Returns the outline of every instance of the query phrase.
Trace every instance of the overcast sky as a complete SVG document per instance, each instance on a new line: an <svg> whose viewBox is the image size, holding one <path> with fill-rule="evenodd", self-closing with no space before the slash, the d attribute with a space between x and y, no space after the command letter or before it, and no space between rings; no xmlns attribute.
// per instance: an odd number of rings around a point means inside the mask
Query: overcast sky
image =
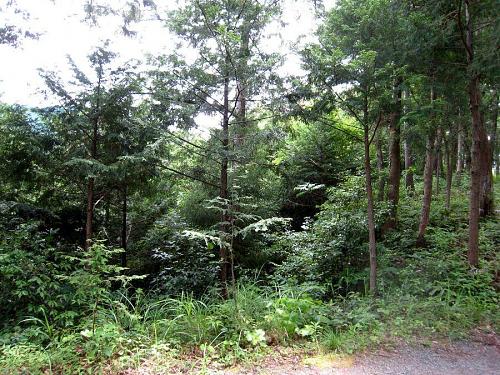
<svg viewBox="0 0 500 375"><path fill-rule="evenodd" d="M133 27L139 32L135 38L127 38L119 33L121 17L107 17L100 20L99 27L92 27L84 22L83 0L17 0L17 7L27 11L30 15L29 19L23 20L21 16L5 5L10 0L0 0L0 23L12 23L41 34L38 40L24 40L19 48L0 46L1 63L0 70L0 101L5 102L36 106L47 104L40 92L44 85L38 74L37 68L60 71L63 76L69 76L66 56L70 55L78 65L84 67L88 65L86 57L94 47L109 39L111 50L119 53L120 60L141 59L148 54L157 55L170 53L173 49L172 37L160 21L145 21ZM300 72L300 59L290 50L290 45L312 40L318 21L314 16L311 0L285 0L283 19L287 24L284 28L275 24L270 28L269 33L281 33L283 40L276 36L272 38L266 44L269 49L287 53L285 64L281 69L281 74L295 74ZM155 2L165 10L176 6L174 0L159 0ZM123 4L123 0L107 0L112 3ZM334 1L325 0L325 5L329 8Z"/></svg>

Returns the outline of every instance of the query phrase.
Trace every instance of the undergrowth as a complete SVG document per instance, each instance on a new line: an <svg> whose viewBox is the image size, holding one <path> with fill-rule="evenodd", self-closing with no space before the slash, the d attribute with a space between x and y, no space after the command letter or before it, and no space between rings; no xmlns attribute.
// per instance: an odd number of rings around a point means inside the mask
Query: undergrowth
<svg viewBox="0 0 500 375"><path fill-rule="evenodd" d="M471 270L466 263L467 222L463 209L464 196L457 193L452 204L452 215L446 210L442 201L433 202L433 215L427 237L428 245L425 249L414 247L414 228L416 224L418 201L410 197L403 197L400 214L400 230L389 233L379 245L379 294L376 298L361 292L350 292L325 300L315 298L299 285L241 281L231 292L232 298L223 301L215 290L198 299L188 294L173 298L145 294L140 290L121 289L108 293L101 287L83 295L87 308L77 324L65 326L57 325L57 319L42 310L36 315L22 319L15 327L7 327L0 334L0 371L5 374L20 373L116 373L122 369L139 367L146 363L168 367L181 362L187 372L197 371L215 363L226 366L243 361L254 360L275 345L286 346L295 345L322 350L350 353L396 340L439 338L464 338L476 327L497 331L499 326L498 299L495 276L499 265L498 253L500 230L497 218L489 218L481 224L480 248L482 261L478 269ZM89 276L83 272L73 275L72 281L81 283L86 288L103 285L97 274ZM342 283L349 283L345 276Z"/></svg>

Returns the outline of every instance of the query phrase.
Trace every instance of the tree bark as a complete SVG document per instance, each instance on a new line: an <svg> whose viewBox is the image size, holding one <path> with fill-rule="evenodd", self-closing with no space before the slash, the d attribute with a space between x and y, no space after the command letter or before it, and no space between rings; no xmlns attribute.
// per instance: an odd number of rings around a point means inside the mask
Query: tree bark
<svg viewBox="0 0 500 375"><path fill-rule="evenodd" d="M468 252L468 261L470 266L477 267L479 262L479 227L481 184L481 136L482 126L480 108L481 104L480 79L478 74L471 71L474 60L473 37L473 30L470 5L470 0L465 0L466 28L466 35L464 47L466 51L468 65L471 76L469 80L468 87L469 104L472 120L472 134L471 157L471 177L469 203L469 229Z"/></svg>
<svg viewBox="0 0 500 375"><path fill-rule="evenodd" d="M471 141L469 138L464 141L464 155L465 153L464 162L464 169L468 175L469 174L470 174L471 167L472 161L471 162L472 148Z"/></svg>
<svg viewBox="0 0 500 375"><path fill-rule="evenodd" d="M446 173L446 196L445 205L447 210L450 211L451 195L452 182L453 172L452 154L451 149L451 141L448 137L445 142L445 148L446 164L447 168Z"/></svg>
<svg viewBox="0 0 500 375"><path fill-rule="evenodd" d="M240 62L238 82L237 85L237 111L238 125L235 133L235 146L242 146L244 142L244 130L246 126L247 99L248 93L247 75L248 67L248 60L250 56L250 50L249 46L250 40L250 33L251 29L247 21L242 29L240 49L240 57L239 62Z"/></svg>
<svg viewBox="0 0 500 375"><path fill-rule="evenodd" d="M417 246L425 246L426 244L425 237L426 229L429 223L433 185L433 174L435 159L435 155L436 139L440 129L432 129L430 134L428 136L426 144L426 160L424 170L424 188L421 215L418 234L416 242ZM437 97L434 86L434 83L431 87L431 91L430 96L431 104L432 106ZM435 116L433 112L431 116L432 125L434 125Z"/></svg>
<svg viewBox="0 0 500 375"><path fill-rule="evenodd" d="M94 200L94 177L89 177L87 184L87 202L86 215L85 236L85 240L84 249L87 250L91 245L93 233L93 222Z"/></svg>
<svg viewBox="0 0 500 375"><path fill-rule="evenodd" d="M222 154L220 178L220 191L219 196L223 202L223 205L228 206L228 167L229 145L229 78L227 74L224 78L223 106L222 135ZM220 280L222 288L222 295L225 299L228 296L227 283L229 267L228 258L228 250L225 245L221 242L219 257L220 255ZM229 218L227 214L227 208L225 208L222 213L221 222L222 242L227 242L228 224Z"/></svg>
<svg viewBox="0 0 500 375"><path fill-rule="evenodd" d="M405 179L405 186L408 192L414 192L415 188L414 184L413 167L413 162L411 152L411 148L407 140L405 140L404 143L404 157L406 174Z"/></svg>
<svg viewBox="0 0 500 375"><path fill-rule="evenodd" d="M493 188L492 163L492 158L491 145L484 126L484 121L481 121L482 126L479 130L480 145L481 171L480 194L480 215L484 217L489 216L494 214Z"/></svg>
<svg viewBox="0 0 500 375"><path fill-rule="evenodd" d="M410 144L408 140L408 136L406 136L403 144L404 152L404 167L406 172L405 177L405 187L408 193L412 195L415 190L414 181L413 164L413 160L411 148ZM406 90L402 90L402 99L406 100L408 94ZM405 122L403 125L407 132L408 126L409 125ZM406 104L403 109L404 113L408 113L407 112Z"/></svg>
<svg viewBox="0 0 500 375"><path fill-rule="evenodd" d="M442 166L442 154L441 150L442 142L442 133L440 128L438 128L437 132L435 150L436 158L435 163L436 167L436 195L440 195L440 182Z"/></svg>
<svg viewBox="0 0 500 375"><path fill-rule="evenodd" d="M87 184L87 202L86 215L85 238L84 249L87 251L92 244L93 230L94 204L94 193L95 177L89 177ZM99 121L99 117L97 115L93 121L92 136L90 150L90 160L95 161L97 157L97 149Z"/></svg>
<svg viewBox="0 0 500 375"><path fill-rule="evenodd" d="M372 186L370 157L369 146L370 148L369 139L369 130L366 124L364 126L364 157L365 177L367 200L367 216L368 220L369 242L370 273L369 286L370 284L370 291L374 294L376 294L377 288L377 271L376 248L374 213L374 207Z"/></svg>
<svg viewBox="0 0 500 375"><path fill-rule="evenodd" d="M379 128L375 137L377 157L377 168L379 176L378 183L378 194L377 201L384 201L385 195L385 186L386 180L384 172L384 161L382 143L380 133L382 130L382 128Z"/></svg>
<svg viewBox="0 0 500 375"><path fill-rule="evenodd" d="M464 166L463 150L464 146L463 135L463 129L461 120L460 116L460 112L459 114L459 119L457 139L457 152L456 175L456 185L459 186L461 185L461 181L462 173Z"/></svg>
<svg viewBox="0 0 500 375"><path fill-rule="evenodd" d="M479 109L480 102L479 77L473 77L469 83L469 99L472 118L472 139L471 162L471 177L469 203L469 230L468 253L468 261L471 266L478 266L479 240L479 213L481 185L481 162L480 153L481 141L479 132L480 122L481 121Z"/></svg>
<svg viewBox="0 0 500 375"><path fill-rule="evenodd" d="M102 61L99 61L98 79L97 86L97 94L95 110L92 119L92 135L89 156L92 162L97 160L97 152L100 118L100 113L101 109L100 105L102 77ZM86 215L85 238L84 249L87 251L92 244L93 230L94 206L94 197L95 179L92 175L88 180L87 187L87 204Z"/></svg>
<svg viewBox="0 0 500 375"><path fill-rule="evenodd" d="M127 185L124 185L123 189L122 208L122 215L121 238L121 246L123 250L121 254L121 267L127 267L127 197Z"/></svg>
<svg viewBox="0 0 500 375"><path fill-rule="evenodd" d="M390 217L385 227L388 229L395 227L397 222L397 214L399 199L399 194L401 174L401 161L400 138L400 122L402 106L401 95L402 97L401 85L402 81L399 76L394 83L394 107L389 118L389 131L390 139L389 156L390 162L388 198L391 204Z"/></svg>
<svg viewBox="0 0 500 375"><path fill-rule="evenodd" d="M370 155L370 129L368 125L368 99L365 95L364 101L363 112L364 147L364 160L366 193L367 195L367 215L368 223L369 245L369 261L370 267L369 286L372 295L377 295L377 268L376 245L375 227L374 208L371 168ZM365 90L366 93L369 90Z"/></svg>
<svg viewBox="0 0 500 375"><path fill-rule="evenodd" d="M424 170L424 189L422 205L421 217L419 226L419 230L417 240L417 246L425 246L425 237L426 229L429 223L430 212L432 196L432 181L433 177L434 157L434 152L435 134L433 133L429 135L426 143L426 160Z"/></svg>

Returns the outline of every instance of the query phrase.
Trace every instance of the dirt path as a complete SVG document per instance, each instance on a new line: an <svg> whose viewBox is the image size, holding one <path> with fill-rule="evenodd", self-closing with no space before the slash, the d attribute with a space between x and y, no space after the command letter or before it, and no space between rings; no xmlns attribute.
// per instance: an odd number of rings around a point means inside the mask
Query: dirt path
<svg viewBox="0 0 500 375"><path fill-rule="evenodd" d="M320 357L304 358L296 357L280 360L269 360L252 368L235 368L211 374L237 375L289 375L386 375L463 375L500 375L500 348L495 345L489 345L485 343L467 342L460 342L450 345L435 345L431 347L420 346L412 347L404 345L393 351L381 351L377 353L356 356L355 358L342 358L329 355Z"/></svg>
<svg viewBox="0 0 500 375"><path fill-rule="evenodd" d="M284 348L275 347L273 353L255 363L225 369L214 367L208 363L206 367L201 368L199 361L195 359L180 361L176 365L163 367L154 360L143 363L136 368L119 372L120 375L183 375L187 374L220 375L500 375L500 338L495 335L484 335L480 341L464 341L451 344L434 342L431 346L399 344L394 350L382 349L375 352L369 352L348 357L331 354L312 356ZM108 372L115 375L117 372Z"/></svg>

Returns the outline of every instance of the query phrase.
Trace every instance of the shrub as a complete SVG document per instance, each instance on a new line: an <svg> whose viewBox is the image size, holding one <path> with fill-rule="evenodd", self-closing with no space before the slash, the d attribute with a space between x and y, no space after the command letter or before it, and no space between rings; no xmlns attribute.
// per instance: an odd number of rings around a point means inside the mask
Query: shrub
<svg viewBox="0 0 500 375"><path fill-rule="evenodd" d="M326 285L325 291L332 291L331 286L338 285L341 280L345 282L340 291L344 293L350 288L364 290L365 270L368 264L367 230L365 200L365 194L361 177L353 176L340 186L328 190L329 199L321 206L321 210L314 221L305 222L301 232L287 232L282 235L270 251L279 262L275 273L278 278L295 278L300 284L309 282ZM382 205L377 212L377 221L379 225L383 223L387 210ZM355 278L349 279L350 274Z"/></svg>

